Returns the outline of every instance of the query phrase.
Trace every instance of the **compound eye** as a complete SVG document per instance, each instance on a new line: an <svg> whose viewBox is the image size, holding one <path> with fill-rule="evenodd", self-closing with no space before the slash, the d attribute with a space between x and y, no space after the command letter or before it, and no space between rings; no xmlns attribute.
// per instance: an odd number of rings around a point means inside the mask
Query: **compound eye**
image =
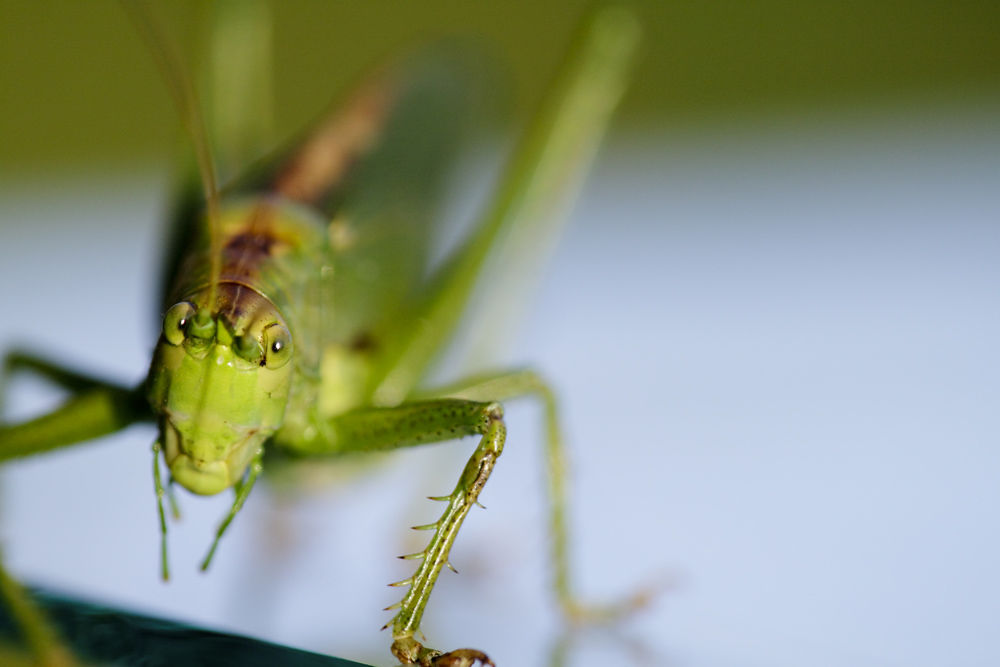
<svg viewBox="0 0 1000 667"><path fill-rule="evenodd" d="M183 343L187 335L187 330L190 323L196 314L196 310L194 305L188 302L181 302L171 307L166 313L163 320L163 334L165 339L172 345L177 346Z"/></svg>
<svg viewBox="0 0 1000 667"><path fill-rule="evenodd" d="M293 348L291 335L285 327L279 324L272 324L264 330L263 335L265 350L264 366L273 370L285 365L292 356Z"/></svg>

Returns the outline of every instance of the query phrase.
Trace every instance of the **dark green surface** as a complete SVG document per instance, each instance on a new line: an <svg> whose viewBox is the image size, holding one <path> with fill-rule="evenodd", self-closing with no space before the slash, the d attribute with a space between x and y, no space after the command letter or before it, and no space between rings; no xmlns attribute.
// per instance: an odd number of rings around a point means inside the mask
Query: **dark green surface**
<svg viewBox="0 0 1000 667"><path fill-rule="evenodd" d="M363 664L281 646L245 637L195 628L177 623L75 600L41 591L35 591L36 598L79 658L89 664L108 664L117 667L227 667L261 667L368 667ZM0 639L16 641L17 633L4 608L0 605ZM7 662L0 648L0 664Z"/></svg>
<svg viewBox="0 0 1000 667"><path fill-rule="evenodd" d="M994 0L874 0L870 2L763 0L756 2L635 0L623 3L635 8L645 30L644 54L616 124L678 129L708 121L738 122L744 117L833 109L997 99L1000 90L1000 4ZM161 156L178 142L176 114L152 59L116 1L96 0L81 3L0 0L0 173L63 164ZM465 35L488 49L512 69L519 112L533 108L583 11L593 0L441 0L437 2L395 2L286 0L275 7L276 118L280 132L293 132L311 119L335 94L385 55L447 35ZM191 1L159 3L171 32L193 56L204 3Z"/></svg>

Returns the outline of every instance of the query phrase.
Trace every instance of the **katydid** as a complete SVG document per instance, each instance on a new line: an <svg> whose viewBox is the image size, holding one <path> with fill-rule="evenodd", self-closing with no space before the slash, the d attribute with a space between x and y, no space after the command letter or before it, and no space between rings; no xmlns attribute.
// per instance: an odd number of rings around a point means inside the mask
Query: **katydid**
<svg viewBox="0 0 1000 667"><path fill-rule="evenodd" d="M427 548L408 557L420 562L413 576L394 585L407 588L390 621L393 655L404 664L430 666L493 664L485 653L470 648L441 653L417 641L423 610L463 523L502 452L507 434L501 401L521 396L536 396L546 411L555 587L559 603L571 617L614 615L617 608L590 611L575 599L568 573L564 457L553 393L534 371L512 370L465 378L439 389L426 387L428 371L450 342L487 268L502 250L529 254L533 234L544 238L581 182L625 85L638 38L636 21L617 7L597 12L587 23L498 186L494 198L467 239L445 260L432 266L428 258L437 198L468 94L460 76L430 57L380 71L304 137L218 189L216 167L194 95L150 13L135 5L136 22L153 44L191 137L200 172L202 195L189 192L177 207L177 250L168 261L174 272L163 306L162 328L146 381L134 388L110 385L21 352L7 355L6 369L35 372L71 391L71 397L53 412L24 423L0 426L0 460L33 455L94 439L142 421L157 424L152 463L163 540L162 575L168 577L163 475L194 494L213 495L232 488L236 496L201 567L207 568L221 538L273 457L305 460L396 449L472 435L480 439L451 494L439 498L447 507L437 522L421 527L433 532ZM243 142L255 125L239 113L248 95L263 93L265 77L248 77L250 87L211 109L221 117L232 110L225 131L228 144Z"/></svg>

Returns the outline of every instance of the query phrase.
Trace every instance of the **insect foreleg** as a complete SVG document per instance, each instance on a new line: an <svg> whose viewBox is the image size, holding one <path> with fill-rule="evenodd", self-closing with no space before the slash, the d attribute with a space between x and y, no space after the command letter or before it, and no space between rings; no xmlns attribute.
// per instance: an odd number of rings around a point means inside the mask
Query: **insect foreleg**
<svg viewBox="0 0 1000 667"><path fill-rule="evenodd" d="M78 393L108 385L106 381L63 366L50 360L25 351L13 350L6 355L3 366L5 378L16 372L32 372L73 393Z"/></svg>
<svg viewBox="0 0 1000 667"><path fill-rule="evenodd" d="M53 412L24 423L13 425L0 424L0 461L46 452L96 438L116 432L135 422L152 420L149 410L140 391L124 389L113 385L103 385L72 397Z"/></svg>
<svg viewBox="0 0 1000 667"><path fill-rule="evenodd" d="M506 431L499 403L484 404L484 432L479 445L464 469L458 483L448 499L448 507L433 527L435 532L429 544L419 556L421 563L413 577L399 584L409 584L410 588L400 604L399 611L393 622L393 654L404 664L430 665L441 664L466 664L457 661L464 658L474 662L478 659L487 664L493 664L484 654L467 650L453 653L446 658L434 651L423 647L412 637L418 630L423 611L435 582L443 566L452 567L448 561L450 550L465 517L473 505L478 503L478 496L489 477L496 460L502 452Z"/></svg>
<svg viewBox="0 0 1000 667"><path fill-rule="evenodd" d="M546 382L535 371L525 370L488 374L467 378L451 385L420 394L432 398L451 398L478 401L492 400L501 401L523 397L533 397L541 402L545 417L546 443L545 451L550 511L551 560L554 593L566 617L574 621L601 622L615 620L645 605L652 593L644 590L615 603L600 606L582 603L572 583L569 553L568 519L569 491L567 477L567 454L561 430L555 394Z"/></svg>
<svg viewBox="0 0 1000 667"><path fill-rule="evenodd" d="M467 435L480 435L480 442L467 463L453 492L440 500L447 500L448 506L437 522L419 528L435 531L425 550L406 558L421 559L420 566L411 578L393 585L410 587L402 601L390 608L399 610L391 622L393 634L392 653L404 664L425 667L471 666L477 662L493 665L484 654L476 650L466 649L446 653L423 647L414 637L418 632L423 612L441 569L447 565L450 551L465 517L478 498L503 448L506 433L501 406L495 402L441 399L408 403L392 408L363 408L331 419L323 431L326 435L322 442L313 441L300 447L299 452L311 454L336 454L352 452L381 451L452 439Z"/></svg>
<svg viewBox="0 0 1000 667"><path fill-rule="evenodd" d="M0 424L0 461L22 457L57 449L117 431L137 421L152 419L140 389L131 390L63 367L47 360L23 352L12 352L5 357L3 365L5 377L16 371L33 372L72 392L73 396L58 408L48 414L20 424ZM45 615L34 603L23 587L7 574L0 561L0 597L16 621L37 664L46 667L69 667L76 664L71 654L63 645Z"/></svg>
<svg viewBox="0 0 1000 667"><path fill-rule="evenodd" d="M20 424L6 424L0 421L0 461L31 455L60 448L116 432L135 422L152 420L152 415L143 395L142 388L130 389L68 369L39 357L20 352L7 355L4 365L6 373L23 370L36 373L73 393L70 399L50 413Z"/></svg>

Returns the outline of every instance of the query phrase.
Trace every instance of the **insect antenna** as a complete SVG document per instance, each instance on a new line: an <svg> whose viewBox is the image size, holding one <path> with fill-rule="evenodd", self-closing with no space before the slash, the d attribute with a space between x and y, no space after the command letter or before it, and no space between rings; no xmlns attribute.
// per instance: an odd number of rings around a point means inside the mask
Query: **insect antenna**
<svg viewBox="0 0 1000 667"><path fill-rule="evenodd" d="M209 230L210 278L209 309L215 304L221 267L221 237L218 177L206 126L197 95L176 44L163 29L163 23L156 15L151 3L145 0L121 0L121 3L142 37L162 74L186 132L191 141L205 198ZM211 314L207 309L197 312L195 324L207 325Z"/></svg>

